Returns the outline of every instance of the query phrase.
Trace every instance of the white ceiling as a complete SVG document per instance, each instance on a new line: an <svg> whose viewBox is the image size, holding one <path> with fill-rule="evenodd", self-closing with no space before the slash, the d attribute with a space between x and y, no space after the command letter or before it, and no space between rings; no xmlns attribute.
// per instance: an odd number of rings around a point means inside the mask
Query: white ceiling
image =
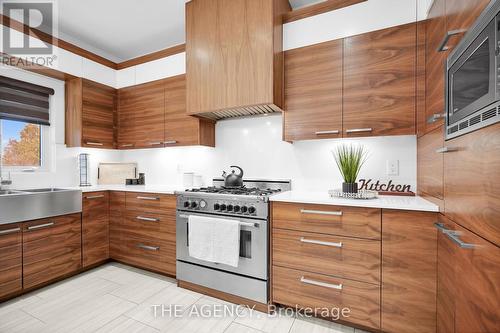
<svg viewBox="0 0 500 333"><path fill-rule="evenodd" d="M56 36L66 41L116 62L120 62L180 44L185 43L185 3L191 0L54 0L57 17L56 23L58 28ZM291 7L295 9L327 0L290 0Z"/></svg>

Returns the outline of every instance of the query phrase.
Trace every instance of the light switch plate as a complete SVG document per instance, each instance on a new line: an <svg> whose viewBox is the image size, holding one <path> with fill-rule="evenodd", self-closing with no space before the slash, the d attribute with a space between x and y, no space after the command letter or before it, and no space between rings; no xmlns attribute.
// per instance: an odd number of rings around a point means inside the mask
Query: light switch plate
<svg viewBox="0 0 500 333"><path fill-rule="evenodd" d="M395 176L399 175L399 160L387 160L386 163L386 172L388 176Z"/></svg>

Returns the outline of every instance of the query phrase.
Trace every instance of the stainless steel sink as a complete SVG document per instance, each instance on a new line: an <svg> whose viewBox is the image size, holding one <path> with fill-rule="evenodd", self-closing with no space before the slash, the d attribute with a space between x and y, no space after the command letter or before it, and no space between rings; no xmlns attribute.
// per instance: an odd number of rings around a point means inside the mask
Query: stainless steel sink
<svg viewBox="0 0 500 333"><path fill-rule="evenodd" d="M0 224L12 223L39 219L68 214L82 212L82 190L74 189L42 188L44 189L16 190L4 190L0 191Z"/></svg>

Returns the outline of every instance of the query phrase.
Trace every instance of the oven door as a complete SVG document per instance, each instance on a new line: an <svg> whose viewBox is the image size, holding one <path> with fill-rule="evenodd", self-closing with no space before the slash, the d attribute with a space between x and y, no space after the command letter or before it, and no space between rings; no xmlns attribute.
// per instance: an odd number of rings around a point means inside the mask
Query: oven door
<svg viewBox="0 0 500 333"><path fill-rule="evenodd" d="M496 20L493 20L477 37L449 69L447 76L447 125L450 126L481 109L486 107L496 101L496 78L497 74L496 57Z"/></svg>
<svg viewBox="0 0 500 333"><path fill-rule="evenodd" d="M188 212L178 211L176 222L176 242L177 260L200 265L220 270L227 271L251 277L267 280L268 276L268 247L267 243L268 235L268 224L266 220L233 217L223 216L224 219L231 219L241 222L240 229L240 257L237 267L214 263L196 259L189 256L189 250L188 233L189 227L188 220L190 215L205 216L214 216L210 215Z"/></svg>

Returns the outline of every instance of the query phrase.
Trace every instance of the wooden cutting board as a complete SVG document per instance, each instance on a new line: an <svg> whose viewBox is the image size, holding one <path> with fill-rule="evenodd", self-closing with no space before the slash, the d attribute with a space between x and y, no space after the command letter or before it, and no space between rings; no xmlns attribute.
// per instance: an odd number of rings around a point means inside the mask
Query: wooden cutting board
<svg viewBox="0 0 500 333"><path fill-rule="evenodd" d="M137 163L100 163L98 169L98 185L105 184L107 185L112 184L125 184L125 180L132 178L137 178Z"/></svg>

